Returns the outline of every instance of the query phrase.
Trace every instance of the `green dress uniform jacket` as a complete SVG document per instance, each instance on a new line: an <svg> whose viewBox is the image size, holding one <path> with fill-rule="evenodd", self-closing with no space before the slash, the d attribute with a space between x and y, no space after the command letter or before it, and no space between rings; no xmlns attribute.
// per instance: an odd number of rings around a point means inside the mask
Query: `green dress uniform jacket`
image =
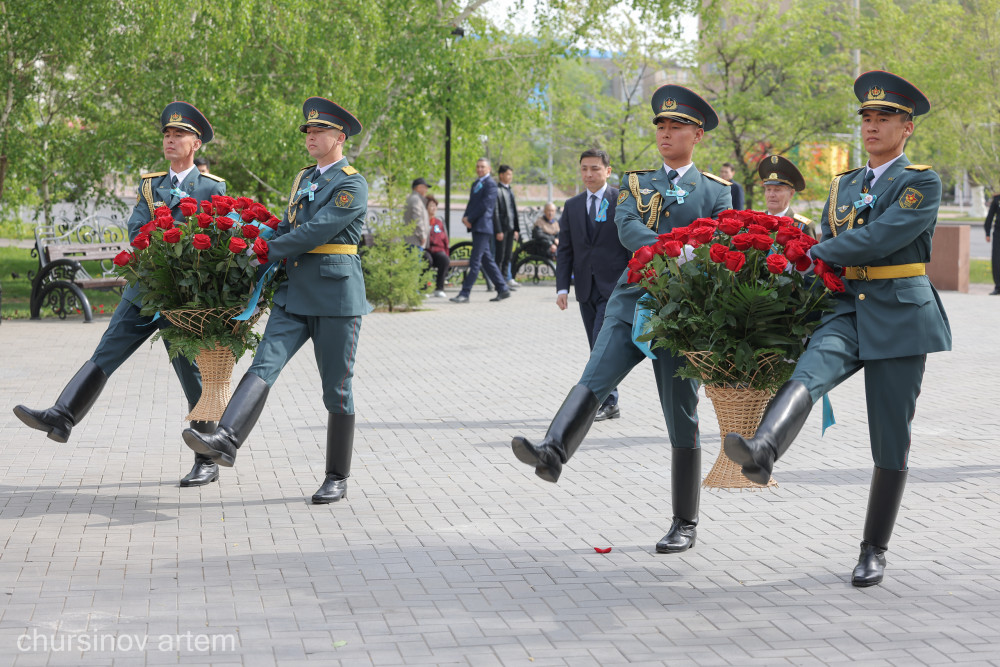
<svg viewBox="0 0 1000 667"><path fill-rule="evenodd" d="M137 202L127 222L127 228L130 241L138 235L140 227L153 220L153 211L160 206L169 207L176 222L184 219L179 208L179 203L182 197L172 194L169 171L145 174L142 175L138 192ZM210 200L213 195L226 195L226 182L219 176L202 174L195 168L189 171L184 180L178 187L183 192L197 201ZM141 307L141 294L138 286L129 286L123 292L122 299Z"/></svg>
<svg viewBox="0 0 1000 667"><path fill-rule="evenodd" d="M822 241L812 248L811 255L831 265L873 267L929 262L942 188L939 176L927 167L915 166L903 155L892 164L873 185L870 194L876 197L872 205L856 208L853 203L860 200L864 168L835 177L831 187L831 193L822 215ZM824 317L823 323L847 313L856 315L860 360L872 360L911 356L952 349L949 323L938 293L925 275L905 278L865 280L844 280L845 292L836 296L836 309Z"/></svg>
<svg viewBox="0 0 1000 667"><path fill-rule="evenodd" d="M309 253L313 249L326 244L358 245L367 211L368 185L363 177L343 159L329 167L321 176L315 166L302 169L296 179L287 209L273 239L269 243L269 260L287 259L285 267L288 278L278 289L274 301L289 313L307 316L360 316L372 312L367 300L360 259L357 254ZM317 186L310 201L308 189L313 183Z"/></svg>

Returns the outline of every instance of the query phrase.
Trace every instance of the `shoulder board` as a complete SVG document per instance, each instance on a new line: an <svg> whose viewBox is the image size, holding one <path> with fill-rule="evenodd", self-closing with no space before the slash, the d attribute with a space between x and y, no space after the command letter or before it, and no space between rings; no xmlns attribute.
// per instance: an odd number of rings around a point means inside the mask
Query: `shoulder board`
<svg viewBox="0 0 1000 667"><path fill-rule="evenodd" d="M168 171L162 171L158 172L153 172L141 174L140 178L143 179L159 177L168 174Z"/></svg>
<svg viewBox="0 0 1000 667"><path fill-rule="evenodd" d="M930 169L933 167L930 165L915 164L911 164L905 167L906 170L921 171L925 171Z"/></svg>
<svg viewBox="0 0 1000 667"><path fill-rule="evenodd" d="M308 165L300 169L300 172L304 171L316 166L315 164L310 164L312 165Z"/></svg>
<svg viewBox="0 0 1000 667"><path fill-rule="evenodd" d="M847 170L843 171L834 175L834 179L835 178L851 173L858 171L864 167L857 167Z"/></svg>
<svg viewBox="0 0 1000 667"><path fill-rule="evenodd" d="M806 217L799 214L794 214L793 219L804 224L812 224L813 222L812 220Z"/></svg>
<svg viewBox="0 0 1000 667"><path fill-rule="evenodd" d="M353 166L349 165L345 165L342 169L343 172L348 175L353 175L359 173Z"/></svg>
<svg viewBox="0 0 1000 667"><path fill-rule="evenodd" d="M635 169L631 170L628 170L622 173L626 175L634 173L637 174L647 173L655 171L655 169Z"/></svg>
<svg viewBox="0 0 1000 667"><path fill-rule="evenodd" d="M207 174L200 174L203 176L209 178L218 182L225 182L225 179L221 177L214 174L209 173Z"/></svg>
<svg viewBox="0 0 1000 667"><path fill-rule="evenodd" d="M701 172L704 176L713 180L719 183L727 186L731 186L732 182L722 178L718 176L708 172Z"/></svg>

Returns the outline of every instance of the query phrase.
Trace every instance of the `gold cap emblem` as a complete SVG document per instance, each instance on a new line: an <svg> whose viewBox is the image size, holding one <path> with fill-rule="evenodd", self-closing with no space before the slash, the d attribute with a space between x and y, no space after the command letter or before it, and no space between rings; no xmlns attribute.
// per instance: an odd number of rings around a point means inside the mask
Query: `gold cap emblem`
<svg viewBox="0 0 1000 667"><path fill-rule="evenodd" d="M886 93L883 89L876 85L871 88L868 92L868 100L884 100Z"/></svg>
<svg viewBox="0 0 1000 667"><path fill-rule="evenodd" d="M772 155L771 158L771 162L772 164L776 164L780 161L779 160L778 156L774 155Z"/></svg>
<svg viewBox="0 0 1000 667"><path fill-rule="evenodd" d="M663 103L661 107L663 111L671 111L676 109L677 105L676 101L672 98L667 98Z"/></svg>
<svg viewBox="0 0 1000 667"><path fill-rule="evenodd" d="M778 180L779 176L776 172L773 172L769 174L768 180Z"/></svg>
<svg viewBox="0 0 1000 667"><path fill-rule="evenodd" d="M182 119L182 115L179 113L174 112L170 117L170 122L180 122Z"/></svg>
<svg viewBox="0 0 1000 667"><path fill-rule="evenodd" d="M309 120L313 120L319 117L319 112L315 109L310 109L307 116Z"/></svg>

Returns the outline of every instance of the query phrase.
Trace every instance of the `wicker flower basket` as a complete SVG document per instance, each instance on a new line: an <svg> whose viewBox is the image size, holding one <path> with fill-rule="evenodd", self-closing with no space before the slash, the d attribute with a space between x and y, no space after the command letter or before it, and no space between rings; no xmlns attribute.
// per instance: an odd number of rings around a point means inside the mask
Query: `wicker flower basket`
<svg viewBox="0 0 1000 667"><path fill-rule="evenodd" d="M706 394L712 402L719 425L722 440L728 432L735 432L746 438L752 437L758 428L764 411L773 395L771 391L750 389L746 387L718 385L705 385ZM728 458L720 445L720 452L712 468L701 484L706 488L755 490L778 486L772 477L766 485L757 484L744 477L740 466ZM712 366L710 354L706 352L684 352L689 364L696 369L706 369ZM781 355L773 355L762 360L762 365L782 363Z"/></svg>
<svg viewBox="0 0 1000 667"><path fill-rule="evenodd" d="M236 360L232 350L214 344L211 348L203 347L195 359L202 378L202 394L197 404L184 419L188 421L219 421L231 397L231 379ZM205 326L211 320L223 319L228 320L243 311L243 306L224 309L178 309L161 311L162 315L173 325L201 336ZM241 328L250 329L261 315L257 313L247 321L240 321L233 324L233 332L237 333Z"/></svg>

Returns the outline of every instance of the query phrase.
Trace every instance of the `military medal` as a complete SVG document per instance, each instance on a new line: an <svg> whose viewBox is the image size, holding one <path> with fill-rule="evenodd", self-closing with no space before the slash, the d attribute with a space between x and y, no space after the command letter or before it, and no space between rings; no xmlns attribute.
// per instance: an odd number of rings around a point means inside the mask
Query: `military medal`
<svg viewBox="0 0 1000 667"><path fill-rule="evenodd" d="M853 202L855 209L858 209L864 206L869 206L873 204L877 198L877 196L869 193L864 193L860 199Z"/></svg>
<svg viewBox="0 0 1000 667"><path fill-rule="evenodd" d="M666 190L664 193L665 196L675 196L678 204L684 204L684 199L688 192L682 188L677 187L674 189Z"/></svg>
<svg viewBox="0 0 1000 667"><path fill-rule="evenodd" d="M595 222L603 222L607 220L607 211L609 203L607 199L602 199L601 205L599 210L595 218Z"/></svg>
<svg viewBox="0 0 1000 667"><path fill-rule="evenodd" d="M653 193L654 191L651 189L640 189L639 192L643 195L648 195Z"/></svg>
<svg viewBox="0 0 1000 667"><path fill-rule="evenodd" d="M188 197L188 193L182 190L177 187L175 187L170 190L170 194L178 197L179 198L184 198Z"/></svg>
<svg viewBox="0 0 1000 667"><path fill-rule="evenodd" d="M318 188L318 183L312 183L295 192L297 197L308 194L308 200L313 201L315 197L314 193Z"/></svg>

